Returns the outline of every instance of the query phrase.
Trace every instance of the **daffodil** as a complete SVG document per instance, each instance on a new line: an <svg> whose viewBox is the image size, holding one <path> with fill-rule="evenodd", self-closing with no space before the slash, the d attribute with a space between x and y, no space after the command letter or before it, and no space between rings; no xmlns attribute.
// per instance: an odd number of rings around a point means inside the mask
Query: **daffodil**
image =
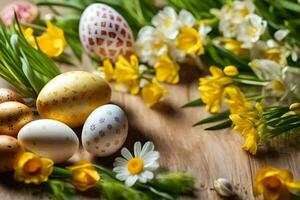
<svg viewBox="0 0 300 200"><path fill-rule="evenodd" d="M210 112L215 113L219 111L220 110L225 87L226 87L232 83L232 79L226 76L220 68L213 66L212 65L209 69L212 75L212 76L204 78L200 78L199 81L199 89L198 87L201 97L202 101L206 104L206 110Z"/></svg>
<svg viewBox="0 0 300 200"><path fill-rule="evenodd" d="M181 50L187 53L194 55L200 55L204 54L204 49L202 40L200 36L200 35L196 29L188 27L183 27L182 29L181 27L180 33L177 38L176 41L176 46Z"/></svg>
<svg viewBox="0 0 300 200"><path fill-rule="evenodd" d="M121 155L125 158L119 157L115 159L113 171L116 173L116 178L122 181L125 181L126 186L130 187L134 185L138 181L142 183L145 183L150 180L154 178L154 174L153 171L160 167L159 166L158 160L160 156L158 151L154 151L154 144L151 142L146 142L142 147L141 142L135 142L134 147L134 155L132 155L126 147L121 150Z"/></svg>
<svg viewBox="0 0 300 200"><path fill-rule="evenodd" d="M300 182L294 180L293 175L290 171L286 170L277 169L272 167L265 167L260 170L257 173L255 177L254 184L254 196L263 195L264 199L267 200L287 200L291 199L291 195L290 193L295 191L300 190Z"/></svg>
<svg viewBox="0 0 300 200"><path fill-rule="evenodd" d="M250 110L252 109L252 104L246 100L245 96L239 88L234 86L230 86L226 88L225 91L226 96L225 101L227 104L230 110L230 113L233 114L242 114L246 113Z"/></svg>
<svg viewBox="0 0 300 200"><path fill-rule="evenodd" d="M243 43L234 39L228 38L223 38L219 40L216 40L217 42L218 43L226 49L235 54L240 56L244 56L249 55L249 50L241 47L242 44Z"/></svg>
<svg viewBox="0 0 300 200"><path fill-rule="evenodd" d="M171 60L167 55L165 55L160 57L159 57L155 65L154 66L156 73L156 77L158 81L174 84L178 83L179 79L179 65Z"/></svg>
<svg viewBox="0 0 300 200"><path fill-rule="evenodd" d="M257 151L257 146L259 142L260 138L260 136L264 130L264 121L262 115L263 109L260 103L256 103L255 109L249 110L249 111L237 114L231 114L229 117L233 123L234 128L233 129L240 133L245 139L245 142L243 146L243 149L249 152L254 155Z"/></svg>
<svg viewBox="0 0 300 200"><path fill-rule="evenodd" d="M131 94L138 94L138 93L140 89L139 83L140 84L139 62L136 55L132 55L130 56L130 60L126 60L122 55L120 55L117 60L116 64L115 65L115 70L114 72L115 78L118 83L127 87Z"/></svg>
<svg viewBox="0 0 300 200"><path fill-rule="evenodd" d="M25 28L27 29L22 28L22 32L24 36L27 41L31 46L36 48L37 47L34 35L33 34L34 32L32 28Z"/></svg>
<svg viewBox="0 0 300 200"><path fill-rule="evenodd" d="M239 74L237 73L239 73L237 68L233 65L228 65L230 66L226 66L223 71L225 75L230 76L235 76Z"/></svg>
<svg viewBox="0 0 300 200"><path fill-rule="evenodd" d="M294 103L290 105L289 109L294 112L298 114L300 114L300 103L298 102L296 103Z"/></svg>
<svg viewBox="0 0 300 200"><path fill-rule="evenodd" d="M96 170L92 163L84 161L79 161L72 166L68 167L72 174L71 182L76 188L77 189L81 191L85 191L96 186L96 185L100 180L100 176Z"/></svg>
<svg viewBox="0 0 300 200"><path fill-rule="evenodd" d="M16 164L14 168L15 172L14 171L14 176L15 180L28 184L30 183L39 184L48 180L48 176L52 173L53 168L53 164L54 164L52 160L45 158L41 158L38 156L34 154L29 152L25 152L19 159Z"/></svg>
<svg viewBox="0 0 300 200"><path fill-rule="evenodd" d="M104 72L104 76L105 80L109 81L113 79L114 75L114 69L112 64L109 59L105 59L103 62L103 66L99 67L98 70L102 72Z"/></svg>
<svg viewBox="0 0 300 200"><path fill-rule="evenodd" d="M144 101L148 107L152 107L154 105L158 102L162 100L167 93L168 95L168 91L158 83L158 81L154 78L151 83L149 83L143 87L142 92L142 97Z"/></svg>
<svg viewBox="0 0 300 200"><path fill-rule="evenodd" d="M63 51L65 46L66 46L66 43L63 30L59 28L54 26L49 20L47 23L47 28L46 32L36 38L37 40L38 45L42 52L43 52L49 56L50 57L56 57L60 55Z"/></svg>

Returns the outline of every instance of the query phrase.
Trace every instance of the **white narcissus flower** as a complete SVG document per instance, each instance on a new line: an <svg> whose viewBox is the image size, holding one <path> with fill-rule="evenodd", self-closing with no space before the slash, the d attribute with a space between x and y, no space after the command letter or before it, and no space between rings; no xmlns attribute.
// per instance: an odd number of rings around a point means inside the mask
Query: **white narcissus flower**
<svg viewBox="0 0 300 200"><path fill-rule="evenodd" d="M157 29L163 33L165 37L171 39L175 39L179 32L179 22L177 14L175 10L171 7L165 7L163 10L159 11L157 15L155 15L152 19L152 23Z"/></svg>
<svg viewBox="0 0 300 200"><path fill-rule="evenodd" d="M135 45L136 54L137 54L142 62L146 62L151 66L155 64L157 58L165 54L167 54L168 50L167 42L167 38L164 37L161 32L158 31L158 30L151 26L145 26L139 31Z"/></svg>
<svg viewBox="0 0 300 200"><path fill-rule="evenodd" d="M142 148L141 142L136 142L134 145L134 155L132 155L126 147L121 150L121 155L124 157L118 157L115 159L113 171L116 173L116 178L122 181L125 181L125 185L129 187L133 186L137 181L142 182L140 183L145 183L149 180L153 179L154 177L153 171L159 168L158 160L160 156L158 151L154 151L154 144L151 142L146 142Z"/></svg>
<svg viewBox="0 0 300 200"><path fill-rule="evenodd" d="M264 33L268 23L259 16L255 14L249 14L246 18L246 19L239 27L237 35L237 40L243 42L242 47L245 48L251 48L253 44L259 40L261 35Z"/></svg>
<svg viewBox="0 0 300 200"><path fill-rule="evenodd" d="M181 10L179 14L179 27L185 26L190 27L191 27L195 24L196 20L194 16L191 14L193 13L191 13L186 10Z"/></svg>
<svg viewBox="0 0 300 200"><path fill-rule="evenodd" d="M203 43L206 44L206 42L207 34L212 31L212 27L202 24L198 27L198 31Z"/></svg>
<svg viewBox="0 0 300 200"><path fill-rule="evenodd" d="M285 84L290 92L291 92L298 98L300 98L300 72L299 68L295 67L292 67L288 66L284 68L282 73L283 73L282 77Z"/></svg>
<svg viewBox="0 0 300 200"><path fill-rule="evenodd" d="M268 81L271 80L276 80L281 79L281 73L282 67L277 63L271 60L263 59L254 59L248 64L260 80Z"/></svg>
<svg viewBox="0 0 300 200"><path fill-rule="evenodd" d="M277 41L281 41L289 34L289 30L285 29L281 29L279 30L274 33L274 37Z"/></svg>

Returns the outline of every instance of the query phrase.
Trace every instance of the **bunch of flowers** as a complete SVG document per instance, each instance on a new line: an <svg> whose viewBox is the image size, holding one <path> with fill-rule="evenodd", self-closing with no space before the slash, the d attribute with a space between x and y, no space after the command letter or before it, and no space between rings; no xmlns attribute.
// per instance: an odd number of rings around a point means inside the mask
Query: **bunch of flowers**
<svg viewBox="0 0 300 200"><path fill-rule="evenodd" d="M156 198L170 200L175 199L181 195L189 194L193 191L194 183L194 179L190 175L183 173L164 173L166 172L155 173L154 171L159 168L159 152L154 150L154 146L152 142L147 142L142 146L140 142L134 143L134 155L131 154L127 148L123 148L121 152L122 156L115 159L113 171L104 167L85 161L79 161L70 166L61 167L55 166L52 160L46 158L42 158L30 152L24 152L17 160L14 167L14 179L25 184L33 184L32 187L41 188L46 188L48 192L57 199L66 199L75 198L79 195L75 191L83 192L91 189L98 190L104 198L109 200L120 199L129 199L133 200L144 199L151 199Z"/></svg>

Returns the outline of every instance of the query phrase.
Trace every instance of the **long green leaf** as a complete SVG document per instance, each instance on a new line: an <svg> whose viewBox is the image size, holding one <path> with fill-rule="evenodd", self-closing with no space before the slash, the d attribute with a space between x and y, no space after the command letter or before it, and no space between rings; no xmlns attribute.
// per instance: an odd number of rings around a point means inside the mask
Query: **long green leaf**
<svg viewBox="0 0 300 200"><path fill-rule="evenodd" d="M231 126L232 125L232 121L231 120L227 120L227 121L221 123L214 126L209 127L204 130L218 130L227 128Z"/></svg>
<svg viewBox="0 0 300 200"><path fill-rule="evenodd" d="M224 111L224 112L212 115L212 116L206 118L201 120L193 125L193 126L197 126L203 124L214 122L226 119L230 115L230 111Z"/></svg>
<svg viewBox="0 0 300 200"><path fill-rule="evenodd" d="M200 106L204 105L204 103L201 98L197 99L196 99L189 102L183 105L181 108L185 108L190 107Z"/></svg>

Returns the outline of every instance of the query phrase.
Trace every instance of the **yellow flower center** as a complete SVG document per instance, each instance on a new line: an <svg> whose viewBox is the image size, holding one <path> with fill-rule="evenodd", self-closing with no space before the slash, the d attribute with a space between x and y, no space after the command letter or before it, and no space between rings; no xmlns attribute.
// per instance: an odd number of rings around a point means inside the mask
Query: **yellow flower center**
<svg viewBox="0 0 300 200"><path fill-rule="evenodd" d="M24 165L24 169L23 167L25 173L28 174L33 175L37 174L41 171L42 165L41 161L39 159L35 158L32 159L25 163L27 164Z"/></svg>
<svg viewBox="0 0 300 200"><path fill-rule="evenodd" d="M278 178L273 177L269 177L264 180L264 184L268 190L273 191L271 192L275 192L278 191L281 187L282 183L281 182Z"/></svg>
<svg viewBox="0 0 300 200"><path fill-rule="evenodd" d="M140 174L143 170L144 167L143 160L137 157L134 158L130 159L132 160L129 160L128 164L127 168L128 166L128 171L133 175Z"/></svg>
<svg viewBox="0 0 300 200"><path fill-rule="evenodd" d="M172 19L168 17L169 18L166 18L164 22L165 26L170 27L172 25L173 21Z"/></svg>

